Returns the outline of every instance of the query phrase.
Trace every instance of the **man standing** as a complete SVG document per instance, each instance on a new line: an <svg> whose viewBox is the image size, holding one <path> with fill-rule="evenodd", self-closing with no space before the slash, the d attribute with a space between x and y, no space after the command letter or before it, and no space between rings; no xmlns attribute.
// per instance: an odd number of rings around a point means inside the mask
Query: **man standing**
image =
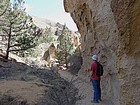
<svg viewBox="0 0 140 105"><path fill-rule="evenodd" d="M90 80L91 80L94 92L93 100L90 102L95 103L99 103L99 99L101 102L101 94L100 81L100 76L95 75L97 74L97 67L98 61L97 63L98 58L97 55L93 55L92 57L93 63L91 65L91 75Z"/></svg>

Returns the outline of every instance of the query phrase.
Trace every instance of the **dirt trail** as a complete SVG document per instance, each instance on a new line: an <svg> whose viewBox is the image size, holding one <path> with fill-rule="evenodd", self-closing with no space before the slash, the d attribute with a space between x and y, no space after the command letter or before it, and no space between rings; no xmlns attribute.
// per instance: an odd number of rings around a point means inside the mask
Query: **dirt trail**
<svg viewBox="0 0 140 105"><path fill-rule="evenodd" d="M91 103L91 100L93 96L93 92L91 83L90 82L88 83L84 82L77 76L75 76L66 71L59 71L59 73L61 76L61 77L70 82L71 81L75 81L73 83L79 90L79 95L83 94L81 95L83 95L83 99L77 102L76 105L113 105L110 101L103 98L103 99L104 100L99 103Z"/></svg>

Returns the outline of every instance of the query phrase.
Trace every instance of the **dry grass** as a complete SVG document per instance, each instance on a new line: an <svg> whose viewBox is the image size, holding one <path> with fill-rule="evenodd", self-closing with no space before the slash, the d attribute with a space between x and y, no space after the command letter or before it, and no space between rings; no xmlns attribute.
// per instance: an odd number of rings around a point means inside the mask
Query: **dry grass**
<svg viewBox="0 0 140 105"><path fill-rule="evenodd" d="M46 88L47 87L42 86L38 86L35 84L30 82L26 82L17 80L11 80L7 81L5 80L1 80L0 83L0 93L3 94L11 96L17 98L18 101L28 101L26 102L30 105L33 105L41 101L41 99L42 99L45 92L44 92Z"/></svg>

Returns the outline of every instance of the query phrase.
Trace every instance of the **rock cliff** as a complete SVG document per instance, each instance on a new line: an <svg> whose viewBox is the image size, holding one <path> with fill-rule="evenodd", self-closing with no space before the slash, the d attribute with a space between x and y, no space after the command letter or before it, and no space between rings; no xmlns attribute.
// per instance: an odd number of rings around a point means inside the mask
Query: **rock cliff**
<svg viewBox="0 0 140 105"><path fill-rule="evenodd" d="M73 19L77 25L79 31L81 35L81 45L83 61L82 69L80 70L79 74L84 80L88 81L89 75L85 70L90 68L91 58L92 54L97 54L99 57L99 61L103 64L105 72L102 78L102 82L103 98L111 101L113 105L139 105L140 103L139 96L140 98L140 69L140 46L139 48L140 42L140 0L64 0L65 11L70 13Z"/></svg>

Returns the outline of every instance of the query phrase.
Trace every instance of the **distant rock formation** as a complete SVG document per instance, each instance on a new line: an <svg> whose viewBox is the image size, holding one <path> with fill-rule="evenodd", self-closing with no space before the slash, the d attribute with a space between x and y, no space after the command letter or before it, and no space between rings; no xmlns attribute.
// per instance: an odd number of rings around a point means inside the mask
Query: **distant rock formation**
<svg viewBox="0 0 140 105"><path fill-rule="evenodd" d="M56 60L56 55L55 54L56 48L53 42L49 47L47 51L46 50L42 58L42 60L43 60L47 61L49 66Z"/></svg>
<svg viewBox="0 0 140 105"><path fill-rule="evenodd" d="M85 70L90 68L91 58L92 54L96 54L99 56L99 60L104 66L105 73L102 79L103 97L113 103L112 105L139 105L140 103L139 96L140 98L140 83L139 85L140 77L139 78L140 70L140 15L140 0L64 0L65 11L69 12L77 25L79 31L81 35L82 42L81 43L81 49L83 60L83 64L81 69L78 75L88 81L89 75Z"/></svg>
<svg viewBox="0 0 140 105"><path fill-rule="evenodd" d="M51 60L56 59L56 54L55 56L56 48L54 44L53 42L49 47L48 51L49 49L50 60L53 59Z"/></svg>

